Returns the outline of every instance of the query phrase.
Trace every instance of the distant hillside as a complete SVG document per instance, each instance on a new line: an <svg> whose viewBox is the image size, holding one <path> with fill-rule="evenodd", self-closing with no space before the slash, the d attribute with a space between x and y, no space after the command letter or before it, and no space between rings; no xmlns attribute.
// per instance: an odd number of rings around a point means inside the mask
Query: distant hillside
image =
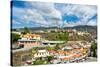
<svg viewBox="0 0 100 67"><path fill-rule="evenodd" d="M97 26L90 26L86 25L84 26L80 25L80 26L68 27L63 28L66 29L75 29L81 31L86 31L91 32L96 31L97 33Z"/></svg>
<svg viewBox="0 0 100 67"><path fill-rule="evenodd" d="M31 31L44 30L53 29L57 29L57 27L32 27L28 29ZM12 29L12 31L23 31L25 29L23 28L19 28L15 29Z"/></svg>
<svg viewBox="0 0 100 67"><path fill-rule="evenodd" d="M66 27L62 28L65 30L70 29L75 29L79 31L84 31L93 32L97 32L97 26L93 26L83 25L85 26L81 25L79 26L70 27ZM44 30L57 29L57 27L33 27L28 29L30 29L30 31L43 30ZM16 29L11 29L14 30L19 31L23 31L24 28L20 28Z"/></svg>

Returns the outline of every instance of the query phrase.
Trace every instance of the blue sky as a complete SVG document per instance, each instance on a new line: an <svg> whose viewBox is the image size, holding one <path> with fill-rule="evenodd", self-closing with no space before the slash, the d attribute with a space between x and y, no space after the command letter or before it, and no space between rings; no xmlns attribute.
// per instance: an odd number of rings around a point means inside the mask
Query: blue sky
<svg viewBox="0 0 100 67"><path fill-rule="evenodd" d="M16 28L31 27L41 27L39 26L46 27L51 27L55 26L59 27L57 26L62 27L70 27L80 25L90 25L94 26L97 25L97 7L94 5L83 5L73 4L57 3L41 2L36 2L20 1L13 1L12 5L11 9L12 7L12 28Z"/></svg>

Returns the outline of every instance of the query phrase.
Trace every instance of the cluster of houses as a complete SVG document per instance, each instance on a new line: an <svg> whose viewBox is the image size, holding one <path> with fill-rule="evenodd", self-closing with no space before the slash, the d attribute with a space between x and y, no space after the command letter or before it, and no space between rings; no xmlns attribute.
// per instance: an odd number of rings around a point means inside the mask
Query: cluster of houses
<svg viewBox="0 0 100 67"><path fill-rule="evenodd" d="M55 57L58 59L54 59L50 61L53 63L55 63L55 60L66 61L66 62L70 62L82 59L86 57L87 55L86 51L88 50L84 49L80 48L81 49L75 49L68 51L59 51L57 56ZM60 61L56 62L57 63Z"/></svg>
<svg viewBox="0 0 100 67"><path fill-rule="evenodd" d="M21 39L18 40L18 46L25 48L29 48L35 46L40 45L40 42L39 42L41 38L41 36L36 34L28 34L24 35L21 35Z"/></svg>
<svg viewBox="0 0 100 67"><path fill-rule="evenodd" d="M21 39L18 40L18 46L24 47L27 48L37 46L44 45L47 46L45 45L49 45L53 46L57 44L61 44L65 42L63 41L53 41L43 40L42 36L38 34L29 34L29 33L25 35L21 35ZM84 34L89 35L91 35L87 32L85 32L74 30L75 29L70 29L65 31L69 33L69 36L74 36L74 34L80 35L83 36ZM16 33L15 31L14 33Z"/></svg>
<svg viewBox="0 0 100 67"><path fill-rule="evenodd" d="M54 56L56 59L51 60L50 62L55 64L56 63L63 62L67 62L65 63L70 62L74 62L78 60L80 60L87 57L90 51L89 50L90 46L91 48L91 43L84 41L85 42L81 41L68 41L66 45L67 46L65 46L60 50L59 51L51 50L50 51L44 50L48 53L43 55L48 56ZM39 55L39 54L38 53L38 55ZM43 56L42 55L42 57L43 57Z"/></svg>
<svg viewBox="0 0 100 67"><path fill-rule="evenodd" d="M78 31L74 29L70 29L66 31L69 33L69 36L73 36L75 34L82 36L87 35L92 35L90 33L86 32Z"/></svg>
<svg viewBox="0 0 100 67"><path fill-rule="evenodd" d="M18 40L18 46L25 48L35 47L40 46L55 46L57 44L63 44L65 42L63 41L55 41L43 40L41 37L41 35L35 34L25 34L27 35L23 35L22 34L21 39Z"/></svg>
<svg viewBox="0 0 100 67"><path fill-rule="evenodd" d="M58 63L62 61L70 62L82 59L88 56L88 53L89 52L88 49L90 47L90 44L87 44L87 47L82 47L83 45L79 45L79 44L77 44L77 43L80 43L80 42L74 42L74 45L73 42L72 43L70 42L68 43L68 45L67 45L60 50L59 51L55 51L55 50L46 50L46 49L38 50L37 53L34 54L34 58L39 58L39 57L47 57L47 56L52 56L55 57L56 59L53 59L50 61L51 63ZM74 46L71 46L71 44L73 44ZM85 46L86 44L84 43ZM76 43L76 44L75 44Z"/></svg>
<svg viewBox="0 0 100 67"><path fill-rule="evenodd" d="M67 45L63 47L62 46L61 50L58 51L54 50L45 50L47 49L36 50L38 51L34 54L33 59L41 57L53 56L57 59L53 59L49 62L54 63L58 63L59 59L61 61L68 61L66 62L74 61L84 58L87 56L88 56L89 48L91 47L91 43L90 43L86 41L69 41L66 43L64 42L66 41L51 41L42 39L42 36L38 34L31 34L27 33L29 34L21 35L21 39L18 39L18 44L16 44L22 48L26 48L24 49L28 48L39 47L44 47L48 46L53 47L57 45L58 44L65 44ZM78 35L88 34L89 33L78 32L75 30L67 30L68 33L72 33L69 35L74 35L72 34L76 32Z"/></svg>
<svg viewBox="0 0 100 67"><path fill-rule="evenodd" d="M41 58L39 57L45 58L49 56L53 56L55 58L48 62L55 64L62 62L66 62L67 63L72 62L76 62L74 61L80 60L87 57L88 55L88 49L84 48L78 48L76 49L70 49L66 51L62 50L58 51L52 50L45 50L47 49L38 50L34 55L32 59L35 60L37 58ZM30 63L32 63L31 60ZM29 60L28 61L29 63ZM26 62L27 62L27 61L26 60Z"/></svg>

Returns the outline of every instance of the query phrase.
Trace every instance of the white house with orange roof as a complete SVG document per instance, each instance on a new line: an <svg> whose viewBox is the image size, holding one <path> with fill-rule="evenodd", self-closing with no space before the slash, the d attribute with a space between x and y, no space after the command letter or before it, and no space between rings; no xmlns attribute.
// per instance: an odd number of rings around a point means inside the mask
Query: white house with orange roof
<svg viewBox="0 0 100 67"><path fill-rule="evenodd" d="M22 35L21 38L24 38L30 40L35 40L33 39L37 40L40 40L41 39L41 35L35 34L31 34L27 33L26 35Z"/></svg>
<svg viewBox="0 0 100 67"><path fill-rule="evenodd" d="M45 50L39 50L34 54L34 58L45 57L50 56L50 55L49 51Z"/></svg>
<svg viewBox="0 0 100 67"><path fill-rule="evenodd" d="M32 47L40 45L40 42L41 36L36 34L25 34L27 35L23 35L22 34L21 39L18 40L18 46L26 48Z"/></svg>

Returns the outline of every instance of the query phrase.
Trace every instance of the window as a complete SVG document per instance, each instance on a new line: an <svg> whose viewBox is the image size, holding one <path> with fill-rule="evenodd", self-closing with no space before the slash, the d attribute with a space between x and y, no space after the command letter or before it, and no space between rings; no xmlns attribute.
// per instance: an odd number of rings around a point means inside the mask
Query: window
<svg viewBox="0 0 100 67"><path fill-rule="evenodd" d="M20 44L20 48L24 48L24 44Z"/></svg>
<svg viewBox="0 0 100 67"><path fill-rule="evenodd" d="M47 43L43 43L43 45L49 45Z"/></svg>

